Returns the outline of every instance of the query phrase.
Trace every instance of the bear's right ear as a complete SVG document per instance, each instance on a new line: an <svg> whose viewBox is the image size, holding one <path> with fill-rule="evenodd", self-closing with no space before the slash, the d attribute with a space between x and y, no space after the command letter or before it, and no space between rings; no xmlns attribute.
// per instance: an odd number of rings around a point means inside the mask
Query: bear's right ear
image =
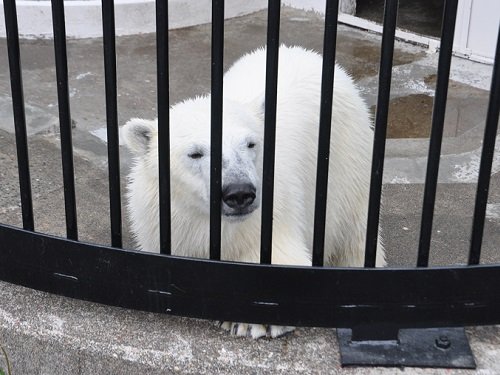
<svg viewBox="0 0 500 375"><path fill-rule="evenodd" d="M259 118L264 119L265 111L265 95L262 91L262 93L252 100L249 104L254 113L256 113Z"/></svg>
<svg viewBox="0 0 500 375"><path fill-rule="evenodd" d="M135 154L139 156L146 154L155 131L157 131L157 125L156 121L146 120L137 118L133 118L124 125L121 130L121 137L124 144Z"/></svg>

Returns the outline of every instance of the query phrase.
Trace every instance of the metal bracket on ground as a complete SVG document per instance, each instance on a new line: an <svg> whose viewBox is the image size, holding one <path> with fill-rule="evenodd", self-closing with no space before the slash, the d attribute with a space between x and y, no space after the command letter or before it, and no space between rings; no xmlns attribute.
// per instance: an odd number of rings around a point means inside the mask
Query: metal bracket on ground
<svg viewBox="0 0 500 375"><path fill-rule="evenodd" d="M476 364L464 328L395 329L389 330L385 327L380 330L381 335L372 333L379 331L373 327L364 327L352 329L338 329L337 334L339 342L342 366L376 366L450 368L476 369Z"/></svg>

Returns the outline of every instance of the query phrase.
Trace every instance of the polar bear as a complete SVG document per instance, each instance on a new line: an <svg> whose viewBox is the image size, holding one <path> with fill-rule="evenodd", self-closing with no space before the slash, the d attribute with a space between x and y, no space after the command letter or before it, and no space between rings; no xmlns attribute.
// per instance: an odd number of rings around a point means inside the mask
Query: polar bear
<svg viewBox="0 0 500 375"><path fill-rule="evenodd" d="M320 102L322 59L319 54L302 48L281 46L279 52L279 67L277 104L272 257L272 264L311 266ZM259 49L240 58L224 76L223 105L222 218L221 259L248 262L259 262L260 250L261 200L266 58L266 49ZM325 246L325 264L337 266L363 266L373 137L369 112L353 81L341 67L336 66L334 87ZM209 251L210 132L210 95L182 101L170 109L171 168L172 254L177 255L207 258ZM135 156L127 188L128 208L132 232L140 250L159 252L158 141L156 120L131 119L122 129L122 139ZM225 322L222 326L236 335L258 337L266 335L278 336L292 329L287 327L238 324ZM376 265L381 267L385 264L383 247L379 240Z"/></svg>

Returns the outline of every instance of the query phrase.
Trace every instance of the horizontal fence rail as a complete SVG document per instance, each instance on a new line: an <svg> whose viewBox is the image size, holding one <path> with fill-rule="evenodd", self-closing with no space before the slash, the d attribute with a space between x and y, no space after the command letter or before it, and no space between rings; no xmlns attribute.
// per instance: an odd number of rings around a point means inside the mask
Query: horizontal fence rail
<svg viewBox="0 0 500 375"><path fill-rule="evenodd" d="M121 250L67 240L0 225L0 278L6 281L62 295L129 308L200 318L307 326L350 327L366 323L391 323L400 327L433 327L499 323L500 318L500 267L482 265L444 268L396 269L336 269L317 267L292 267L222 262L148 254L143 252Z"/></svg>
<svg viewBox="0 0 500 375"><path fill-rule="evenodd" d="M171 256L171 225L168 22L168 0L156 0L159 157L160 254L122 249L122 229L114 11L113 0L102 0L111 231L112 247L78 242L68 87L68 79L63 1L53 0L55 46L68 239L34 232L33 209L15 0L4 0L23 224L22 229L0 223L0 279L40 290L111 305L199 318L300 326L353 327L378 324L407 328L500 324L500 265L479 265L481 244L500 106L500 32L494 68L474 216L469 265L463 266L428 268L429 253L456 14L458 0L447 0L444 15L424 198L417 267L406 269L374 269L377 247L383 169L398 0L386 0L375 127L373 159L364 268L335 268L323 266L330 143L334 86L338 0L328 0L326 4L314 222L313 267L288 267L272 265L273 202L280 22L280 1L269 0L267 34L264 123L264 148L260 264L221 262L221 213L223 117L224 1L215 0L212 5L211 117L210 224L210 261Z"/></svg>

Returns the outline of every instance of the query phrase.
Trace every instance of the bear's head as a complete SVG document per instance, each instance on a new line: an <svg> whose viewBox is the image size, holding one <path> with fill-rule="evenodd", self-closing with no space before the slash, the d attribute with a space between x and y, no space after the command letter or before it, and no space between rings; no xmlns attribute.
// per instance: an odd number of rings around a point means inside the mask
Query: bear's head
<svg viewBox="0 0 500 375"><path fill-rule="evenodd" d="M210 97L199 97L174 105L170 111L170 156L171 196L172 206L179 210L188 209L195 210L198 215L209 215L210 208ZM222 199L221 213L224 219L231 222L237 222L245 219L259 207L261 189L262 161L262 137L263 129L262 116L250 106L224 100L223 118ZM134 154L135 162L131 176L131 184L139 183L141 187L154 185L157 198L158 172L158 132L156 120L131 119L122 129L121 135L124 143ZM145 193L131 189L128 193L137 194Z"/></svg>

